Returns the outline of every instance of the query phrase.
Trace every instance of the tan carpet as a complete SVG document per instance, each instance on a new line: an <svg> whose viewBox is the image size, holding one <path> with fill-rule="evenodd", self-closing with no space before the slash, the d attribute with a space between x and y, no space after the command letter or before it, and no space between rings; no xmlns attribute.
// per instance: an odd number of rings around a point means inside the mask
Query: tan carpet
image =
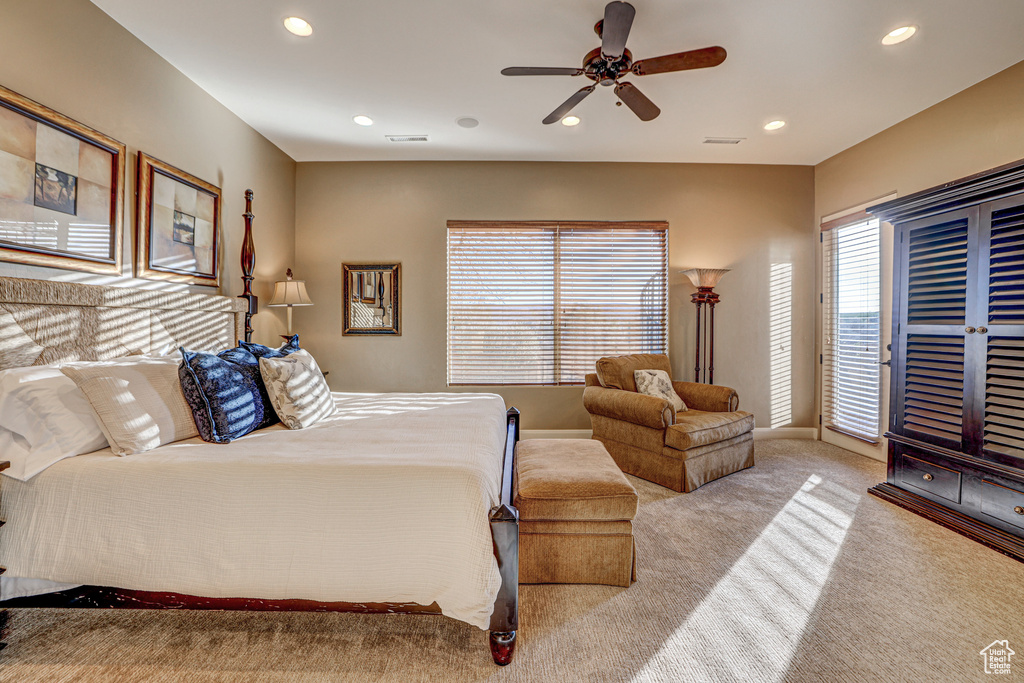
<svg viewBox="0 0 1024 683"><path fill-rule="evenodd" d="M638 582L628 589L590 586L524 586L521 590L521 629L516 660L504 670L491 665L484 632L444 617L331 614L67 610L15 610L7 649L0 653L0 681L614 681L941 681L1024 680L1024 565L866 494L866 488L884 479L884 465L815 441L761 441L756 444L757 466L683 495L634 478L642 499L635 527L639 551ZM985 676L980 649L1005 638L1018 653L1011 676Z"/></svg>

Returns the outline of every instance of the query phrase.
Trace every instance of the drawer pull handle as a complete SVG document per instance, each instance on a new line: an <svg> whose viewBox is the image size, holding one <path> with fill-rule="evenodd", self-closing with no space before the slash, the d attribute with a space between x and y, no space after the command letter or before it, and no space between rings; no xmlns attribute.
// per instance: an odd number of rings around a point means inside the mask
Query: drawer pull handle
<svg viewBox="0 0 1024 683"><path fill-rule="evenodd" d="M975 327L971 326L969 326L965 328L965 332L968 334L972 334L976 331Z"/></svg>
<svg viewBox="0 0 1024 683"><path fill-rule="evenodd" d="M922 478L926 481L932 481L933 479L933 475L929 473L925 473Z"/></svg>
<svg viewBox="0 0 1024 683"><path fill-rule="evenodd" d="M988 328L984 326L981 326L976 329L979 334L983 334L987 333L988 329Z"/></svg>
<svg viewBox="0 0 1024 683"><path fill-rule="evenodd" d="M1016 506L1015 508L1014 506L1014 512L1019 515L1024 515L1024 507L1020 506Z"/></svg>

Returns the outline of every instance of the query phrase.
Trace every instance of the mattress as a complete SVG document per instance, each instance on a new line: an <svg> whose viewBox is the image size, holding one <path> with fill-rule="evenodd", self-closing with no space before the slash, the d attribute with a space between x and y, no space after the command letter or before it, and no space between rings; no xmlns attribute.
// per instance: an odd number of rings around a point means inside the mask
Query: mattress
<svg viewBox="0 0 1024 683"><path fill-rule="evenodd" d="M443 614L486 629L500 583L487 512L499 503L506 425L504 400L491 394L334 394L338 413L308 429L292 431L277 424L227 444L210 444L194 438L121 458L106 450L62 460L25 483L5 477L0 512L8 523L0 530L0 565L7 567L7 576L215 597L438 604Z"/></svg>

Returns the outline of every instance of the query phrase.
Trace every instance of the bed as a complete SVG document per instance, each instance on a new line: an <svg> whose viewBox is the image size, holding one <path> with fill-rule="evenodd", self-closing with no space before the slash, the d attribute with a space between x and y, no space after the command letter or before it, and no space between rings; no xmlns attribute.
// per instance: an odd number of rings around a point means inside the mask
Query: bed
<svg viewBox="0 0 1024 683"><path fill-rule="evenodd" d="M47 591L2 602L8 606L44 605L419 612L438 612L488 630L494 662L505 665L512 659L518 622L518 516L510 501L518 415L492 394L334 394L337 413L307 430L289 430L278 423L227 444L211 444L194 437L123 458L106 449L61 460L25 482L4 477L0 494L5 525L0 531L0 597ZM245 334L250 306L239 298L0 277L0 369L74 361L98 361L175 345L227 347Z"/></svg>

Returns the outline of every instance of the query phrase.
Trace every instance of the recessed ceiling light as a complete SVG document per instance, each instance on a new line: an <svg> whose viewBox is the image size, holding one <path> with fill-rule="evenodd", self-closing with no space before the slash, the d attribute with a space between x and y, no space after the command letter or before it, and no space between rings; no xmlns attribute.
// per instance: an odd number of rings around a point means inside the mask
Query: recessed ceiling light
<svg viewBox="0 0 1024 683"><path fill-rule="evenodd" d="M769 131L775 131L783 128L787 123L783 120L774 120L767 123L763 126L764 130Z"/></svg>
<svg viewBox="0 0 1024 683"><path fill-rule="evenodd" d="M461 117L456 120L456 123L461 127L469 129L470 128L474 128L478 126L480 122L476 119L471 117Z"/></svg>
<svg viewBox="0 0 1024 683"><path fill-rule="evenodd" d="M311 35L313 31L312 26L304 19L297 17L287 17L283 22L286 29L293 34L302 37L307 37Z"/></svg>
<svg viewBox="0 0 1024 683"><path fill-rule="evenodd" d="M571 115L563 118L561 120L562 125L571 127L579 124L581 120L576 116Z"/></svg>
<svg viewBox="0 0 1024 683"><path fill-rule="evenodd" d="M353 117L353 121L357 124L361 126L370 126L374 124L373 120L369 116L361 115L357 115Z"/></svg>
<svg viewBox="0 0 1024 683"><path fill-rule="evenodd" d="M883 45L892 45L900 43L912 37L917 32L917 26L909 25L895 29L884 36L881 41Z"/></svg>

